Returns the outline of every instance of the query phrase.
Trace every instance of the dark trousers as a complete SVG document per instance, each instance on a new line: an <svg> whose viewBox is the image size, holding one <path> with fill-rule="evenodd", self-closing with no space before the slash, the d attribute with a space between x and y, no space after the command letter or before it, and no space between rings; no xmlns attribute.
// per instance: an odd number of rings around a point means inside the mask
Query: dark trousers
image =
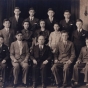
<svg viewBox="0 0 88 88"><path fill-rule="evenodd" d="M37 83L39 77L39 73L41 73L41 78L42 84L45 84L46 78L46 68L47 66L43 64L39 65L38 63L37 65L33 64L33 82L36 83Z"/></svg>
<svg viewBox="0 0 88 88"><path fill-rule="evenodd" d="M81 64L76 64L74 65L73 74L72 80L76 82L78 82L79 78L79 69L83 70L84 76L85 74L84 81L84 82L88 82L88 64L84 63L79 63Z"/></svg>
<svg viewBox="0 0 88 88"><path fill-rule="evenodd" d="M60 74L59 76L58 71L60 73L59 69L62 68L63 70L63 84L67 84L68 79L69 75L69 68L70 64L61 64L57 63L59 64L54 64L51 69L53 74L55 78L56 84L59 84L61 81Z"/></svg>
<svg viewBox="0 0 88 88"><path fill-rule="evenodd" d="M0 75L2 79L3 84L5 81L5 72L6 64L4 64L0 63Z"/></svg>

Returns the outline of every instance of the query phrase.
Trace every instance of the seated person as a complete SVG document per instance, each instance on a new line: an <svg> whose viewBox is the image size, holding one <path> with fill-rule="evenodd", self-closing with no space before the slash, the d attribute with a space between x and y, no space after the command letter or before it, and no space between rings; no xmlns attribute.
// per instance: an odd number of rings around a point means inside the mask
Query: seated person
<svg viewBox="0 0 88 88"><path fill-rule="evenodd" d="M2 88L4 88L5 84L4 86L5 80L5 74L6 62L8 58L9 60L9 51L7 46L3 43L4 41L4 40L3 36L0 36L0 72L1 70L0 75L1 76L3 77L0 77L0 81L4 82L3 83Z"/></svg>
<svg viewBox="0 0 88 88"><path fill-rule="evenodd" d="M61 32L59 30L60 27L58 23L54 23L54 31L50 33L49 40L49 45L54 52L55 52L56 48L56 47L61 40Z"/></svg>
<svg viewBox="0 0 88 88"><path fill-rule="evenodd" d="M27 76L29 65L28 66L29 53L29 49L27 43L27 42L22 41L22 35L23 37L22 32L18 31L17 30L16 36L17 40L11 44L10 51L10 57L12 62L13 68L14 83L13 87L16 88L18 81L18 77L20 69L20 65L22 67L23 71L22 79L23 85L23 86L27 86L26 83L27 85L27 80L26 82Z"/></svg>
<svg viewBox="0 0 88 88"><path fill-rule="evenodd" d="M84 83L85 81L87 88L88 86L88 36L86 39L86 46L82 47L82 48L77 61L75 65L74 64L73 74L72 81L74 81L74 86L77 86L78 84L78 80L79 76L78 72L80 67L82 69L85 76L84 79Z"/></svg>
<svg viewBox="0 0 88 88"><path fill-rule="evenodd" d="M63 88L67 86L68 82L69 72L69 68L71 65L75 57L75 51L74 46L72 42L68 40L68 34L64 29L62 32L62 40L58 45L56 49L55 56L54 54L55 58L54 64L51 69L55 78L56 83L57 87L58 88L59 88L61 81L62 81L59 74L58 75L59 68L62 68L63 66Z"/></svg>
<svg viewBox="0 0 88 88"><path fill-rule="evenodd" d="M29 21L25 20L24 19L23 24L24 29L22 31L23 36L23 40L27 42L30 49L32 46L32 41L33 33L34 32L30 31L29 26L30 26Z"/></svg>
<svg viewBox="0 0 88 88"><path fill-rule="evenodd" d="M45 87L46 77L46 71L47 65L51 58L52 58L52 54L50 49L49 46L47 46L44 44L45 40L44 36L40 35L38 38L38 45L34 46L32 52L31 51L31 56L30 57L33 62L33 88L36 88L36 85L38 80L37 80L39 69L41 72L42 84L42 88L47 88Z"/></svg>
<svg viewBox="0 0 88 88"><path fill-rule="evenodd" d="M40 29L36 30L34 35L35 39L35 46L37 43L37 39L39 35L43 35L45 38L45 42L47 45L49 36L49 32L50 31L46 30L45 25L45 21L44 20L40 20Z"/></svg>

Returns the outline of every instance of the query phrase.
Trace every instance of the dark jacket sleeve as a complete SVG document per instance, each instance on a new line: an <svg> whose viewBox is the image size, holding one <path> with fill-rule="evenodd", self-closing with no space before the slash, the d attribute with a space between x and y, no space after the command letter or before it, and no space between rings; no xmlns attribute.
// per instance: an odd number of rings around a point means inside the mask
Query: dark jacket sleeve
<svg viewBox="0 0 88 88"><path fill-rule="evenodd" d="M8 60L10 58L9 55L10 55L7 45L6 48L6 58L5 56L4 60Z"/></svg>
<svg viewBox="0 0 88 88"><path fill-rule="evenodd" d="M70 58L71 62L73 62L76 56L75 55L75 51L74 44L72 42L71 51L71 57Z"/></svg>

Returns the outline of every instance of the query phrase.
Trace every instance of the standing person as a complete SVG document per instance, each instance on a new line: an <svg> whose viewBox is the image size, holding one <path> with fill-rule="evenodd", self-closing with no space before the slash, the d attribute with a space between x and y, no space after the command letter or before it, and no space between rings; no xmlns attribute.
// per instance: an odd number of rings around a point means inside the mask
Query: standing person
<svg viewBox="0 0 88 88"><path fill-rule="evenodd" d="M26 79L27 81L27 76L29 65L28 66L29 54L29 49L27 43L27 42L22 41L22 35L23 37L22 32L17 31L16 36L16 38L17 40L11 44L10 51L10 56L13 68L13 69L14 83L13 88L17 88L16 87L18 83L18 77L20 69L20 65L22 67L23 71L22 80L23 86L27 87L27 83Z"/></svg>
<svg viewBox="0 0 88 88"><path fill-rule="evenodd" d="M50 34L53 30L53 26L55 22L57 22L55 18L54 17L55 12L54 11L52 8L49 8L47 13L48 15L48 17L45 22L46 22L46 28L49 30Z"/></svg>
<svg viewBox="0 0 88 88"><path fill-rule="evenodd" d="M87 31L83 29L83 21L81 19L77 19L76 23L77 29L73 32L72 37L72 42L74 43L76 52L76 55L77 59L80 53L81 48L86 45L85 43L85 39L88 35L88 32Z"/></svg>
<svg viewBox="0 0 88 88"><path fill-rule="evenodd" d="M5 72L6 64L8 63L6 63L9 58L9 52L8 47L4 44L4 40L3 36L0 35L0 71L1 71L0 75L2 76L2 80L0 80L1 81L3 82L2 88L5 88Z"/></svg>
<svg viewBox="0 0 88 88"><path fill-rule="evenodd" d="M68 40L68 33L67 32L63 30L62 33L62 41L59 43L57 48L56 49L55 56L54 54L55 57L54 64L51 69L53 74L54 75L57 87L58 88L59 88L61 81L62 81L59 74L58 75L58 71L60 74L60 70L58 70L62 68L63 70L63 88L67 88L66 87L68 84L69 74L69 70L71 66L71 65L73 62L75 58L75 51L74 46L72 42Z"/></svg>
<svg viewBox="0 0 88 88"><path fill-rule="evenodd" d="M32 37L33 39L33 33L29 28L30 26L29 21L25 20L24 19L23 24L24 29L22 31L23 37L23 41L26 41L28 44L29 48L33 47L32 44L32 39L33 41Z"/></svg>
<svg viewBox="0 0 88 88"><path fill-rule="evenodd" d="M40 20L40 29L36 30L34 35L35 39L35 46L37 44L37 40L39 35L43 35L45 38L45 44L49 43L48 42L49 35L49 31L45 28L45 21L44 20Z"/></svg>
<svg viewBox="0 0 88 88"><path fill-rule="evenodd" d="M11 24L9 19L4 19L3 24L4 28L1 30L0 31L0 36L1 34L4 38L4 44L8 46L9 49L12 42L13 42L15 38L15 34L14 30L10 28L10 26Z"/></svg>
<svg viewBox="0 0 88 88"><path fill-rule="evenodd" d="M29 11L29 17L25 20L28 20L30 23L30 27L32 31L36 31L34 30L38 29L38 27L39 19L35 18L34 14L35 16L35 12L34 8L30 8Z"/></svg>
<svg viewBox="0 0 88 88"><path fill-rule="evenodd" d="M31 56L30 57L33 62L33 87L31 88L36 88L37 83L38 79L37 79L39 74L37 73L40 71L41 71L41 75L42 81L41 79L42 83L42 88L46 88L45 83L46 85L46 73L47 65L52 57L52 54L50 49L49 46L47 46L44 44L45 40L44 36L40 35L38 38L38 45L34 46L32 52L31 51Z"/></svg>
<svg viewBox="0 0 88 88"><path fill-rule="evenodd" d="M50 33L49 40L49 45L54 51L56 49L58 44L61 40L61 32L59 31L60 27L58 23L54 23L54 27L53 25L54 29L54 31Z"/></svg>
<svg viewBox="0 0 88 88"><path fill-rule="evenodd" d="M71 18L71 14L70 11L66 10L64 12L64 16L65 18L64 19L60 21L61 30L66 30L69 34L69 40L71 40L72 34L74 30L75 27L74 22Z"/></svg>
<svg viewBox="0 0 88 88"><path fill-rule="evenodd" d="M19 7L15 7L14 10L14 16L9 18L9 19L11 22L11 28L14 29L14 30L16 34L16 31L22 30L22 26L23 18L20 17L20 14L21 12Z"/></svg>

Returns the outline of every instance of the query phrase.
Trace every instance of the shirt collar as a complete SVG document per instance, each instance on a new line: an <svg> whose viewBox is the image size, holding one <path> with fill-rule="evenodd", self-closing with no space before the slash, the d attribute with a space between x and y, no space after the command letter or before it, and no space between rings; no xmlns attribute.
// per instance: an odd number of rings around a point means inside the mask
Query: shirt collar
<svg viewBox="0 0 88 88"><path fill-rule="evenodd" d="M38 46L43 48L41 49L43 49L44 45L40 45Z"/></svg>
<svg viewBox="0 0 88 88"><path fill-rule="evenodd" d="M10 28L5 28L6 31L10 30L8 29Z"/></svg>
<svg viewBox="0 0 88 88"><path fill-rule="evenodd" d="M79 33L80 32L82 31L82 27L81 29L77 29Z"/></svg>
<svg viewBox="0 0 88 88"><path fill-rule="evenodd" d="M34 15L33 17L29 16L29 17L32 21L34 19Z"/></svg>
<svg viewBox="0 0 88 88"><path fill-rule="evenodd" d="M16 15L15 15L15 18L19 18L19 14L18 16Z"/></svg>

